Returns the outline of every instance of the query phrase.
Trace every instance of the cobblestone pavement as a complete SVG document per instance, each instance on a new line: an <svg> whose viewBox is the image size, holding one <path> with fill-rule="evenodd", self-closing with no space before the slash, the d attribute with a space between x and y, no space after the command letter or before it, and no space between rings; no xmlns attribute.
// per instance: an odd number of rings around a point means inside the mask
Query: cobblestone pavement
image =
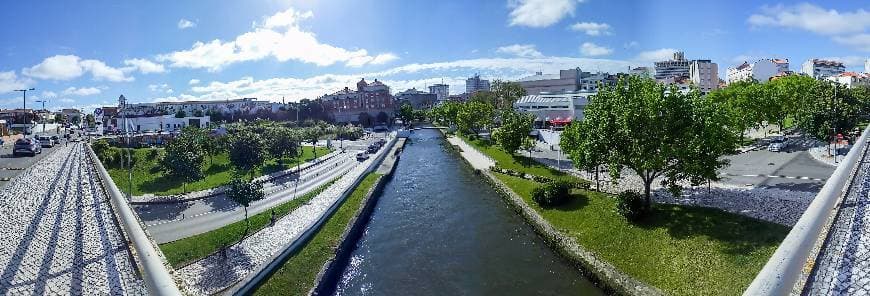
<svg viewBox="0 0 870 296"><path fill-rule="evenodd" d="M870 224L870 176L870 163L862 162L860 168L842 201L840 208L828 233L828 237L816 259L816 263L805 287L804 294L813 295L870 295L870 232L868 228Z"/></svg>
<svg viewBox="0 0 870 296"><path fill-rule="evenodd" d="M377 156L373 154L370 159L358 164L339 179L332 185L309 201L278 221L272 226L263 229L227 249L224 254L218 252L177 270L179 277L186 282L187 293L195 295L206 295L215 294L235 284L257 268L272 259L275 254L294 241L307 229L317 221L338 199L342 192L351 186L356 179L370 166ZM388 149L381 149L380 154Z"/></svg>
<svg viewBox="0 0 870 296"><path fill-rule="evenodd" d="M106 196L98 182L98 178L82 144L75 144L53 153L32 166L10 181L0 192L0 237L3 241L0 245L0 295L138 295L145 294L144 286L139 277L121 230L116 222Z"/></svg>

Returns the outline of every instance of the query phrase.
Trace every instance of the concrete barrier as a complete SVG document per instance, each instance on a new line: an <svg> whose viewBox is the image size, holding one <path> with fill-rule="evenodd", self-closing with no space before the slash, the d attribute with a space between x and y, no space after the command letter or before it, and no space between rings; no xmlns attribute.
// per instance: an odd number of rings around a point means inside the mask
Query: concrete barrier
<svg viewBox="0 0 870 296"><path fill-rule="evenodd" d="M132 244L136 261L141 269L141 274L150 295L182 295L178 286L171 274L167 263L161 251L144 230L144 226L128 203L125 197L114 183L111 177L89 145L86 145L90 157L99 173L100 180L113 208L123 227L128 240Z"/></svg>
<svg viewBox="0 0 870 296"><path fill-rule="evenodd" d="M868 133L870 126L868 126L842 162L827 181L810 205L750 285L743 295L751 296L770 295L786 295L790 294L800 278L809 258L815 255L813 250L819 240L822 233L829 225L829 217L837 210L836 206L850 183L854 174L866 152L867 147Z"/></svg>

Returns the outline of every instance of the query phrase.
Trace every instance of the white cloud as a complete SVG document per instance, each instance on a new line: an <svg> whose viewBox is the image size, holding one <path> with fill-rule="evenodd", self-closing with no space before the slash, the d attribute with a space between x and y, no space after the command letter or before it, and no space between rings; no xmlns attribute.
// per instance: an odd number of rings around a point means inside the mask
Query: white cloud
<svg viewBox="0 0 870 296"><path fill-rule="evenodd" d="M605 23L585 22L579 22L572 25L570 29L574 31L581 31L590 36L609 35L611 34L610 29L611 29L610 25Z"/></svg>
<svg viewBox="0 0 870 296"><path fill-rule="evenodd" d="M126 81L133 81L134 77L127 77L125 73L124 69L110 67L101 61L97 60L82 60L78 56L72 55L57 55L44 59L41 63L29 68L22 69L23 74L34 78L56 80L68 80L80 77L86 72L90 72L92 76L95 80L106 80L115 82Z"/></svg>
<svg viewBox="0 0 870 296"><path fill-rule="evenodd" d="M669 48L664 48L660 49L640 52L633 60L640 62L650 63L658 61L669 60L673 58L673 54L680 50Z"/></svg>
<svg viewBox="0 0 870 296"><path fill-rule="evenodd" d="M61 103L70 104L76 102L72 99L67 98L63 98L59 100Z"/></svg>
<svg viewBox="0 0 870 296"><path fill-rule="evenodd" d="M197 24L195 22L185 19L181 18L183 19L180 19L177 25L179 29L184 29L196 27Z"/></svg>
<svg viewBox="0 0 870 296"><path fill-rule="evenodd" d="M87 96L99 94L101 93L101 89L94 87L86 87L82 88L70 87L65 90L61 93L64 95Z"/></svg>
<svg viewBox="0 0 870 296"><path fill-rule="evenodd" d="M39 64L32 67L23 69L22 73L28 76L41 79L62 80L68 80L80 77L84 72L80 64L80 57L73 55L56 55L45 59Z"/></svg>
<svg viewBox="0 0 870 296"><path fill-rule="evenodd" d="M41 91L41 96L45 98L55 98L58 96L57 93L56 93L52 91L43 91L42 93Z"/></svg>
<svg viewBox="0 0 870 296"><path fill-rule="evenodd" d="M499 47L496 51L497 53L501 53L513 55L520 57L531 58L538 58L543 57L543 54L537 50L535 45L531 44L515 44L507 46Z"/></svg>
<svg viewBox="0 0 870 296"><path fill-rule="evenodd" d="M861 51L870 52L870 33L862 33L864 34L859 34L848 36L839 36L833 37L833 40L841 44L851 46Z"/></svg>
<svg viewBox="0 0 870 296"><path fill-rule="evenodd" d="M166 72L165 67L161 64L155 63L149 60L136 58L137 59L128 59L124 61L125 65L132 67L132 68L126 70L131 70L136 69L144 74L155 73L162 73Z"/></svg>
<svg viewBox="0 0 870 296"><path fill-rule="evenodd" d="M153 92L159 92L168 94L172 94L174 91L168 84L164 83L162 84L152 84L148 85L149 90Z"/></svg>
<svg viewBox="0 0 870 296"><path fill-rule="evenodd" d="M611 54L614 51L610 48L604 47L605 46L600 46L590 42L584 42L580 47L581 54L591 57L602 56Z"/></svg>
<svg viewBox="0 0 870 296"><path fill-rule="evenodd" d="M834 35L841 34L858 33L863 31L870 26L870 12L861 9L851 12L839 12L833 9L827 10L812 4L805 3L797 5L789 6L780 5L774 6L762 6L761 13L751 15L746 22L755 26L777 26L782 27L797 28L825 35Z"/></svg>
<svg viewBox="0 0 870 296"><path fill-rule="evenodd" d="M636 41L631 41L624 44L623 43L623 48L625 49L629 49L637 47L640 44Z"/></svg>
<svg viewBox="0 0 870 296"><path fill-rule="evenodd" d="M200 83L201 81L198 79L192 79L187 83L190 85L196 85Z"/></svg>
<svg viewBox="0 0 870 296"><path fill-rule="evenodd" d="M8 71L6 72L0 72L0 93L6 93L11 92L17 89L23 89L28 87L34 83L31 79L25 78L21 79L17 77L15 71Z"/></svg>
<svg viewBox="0 0 870 296"><path fill-rule="evenodd" d="M512 10L510 13L510 26L523 26L539 28L549 26L559 21L569 15L573 15L577 4L583 2L583 0L509 0L508 5Z"/></svg>
<svg viewBox="0 0 870 296"><path fill-rule="evenodd" d="M270 57L282 62L293 60L323 66L327 66L342 62L347 66L357 67L369 64L382 64L397 59L396 55L392 53L386 53L371 55L364 49L351 50L319 42L314 33L305 31L299 26L299 22L314 15L310 12L298 12L291 8L266 18L261 25L255 24L254 30L238 36L233 40L225 42L217 39L207 42L196 42L190 49L159 55L157 60L163 62L169 62L172 67L199 68L204 68L211 72L219 71L224 67L234 63L259 60Z"/></svg>

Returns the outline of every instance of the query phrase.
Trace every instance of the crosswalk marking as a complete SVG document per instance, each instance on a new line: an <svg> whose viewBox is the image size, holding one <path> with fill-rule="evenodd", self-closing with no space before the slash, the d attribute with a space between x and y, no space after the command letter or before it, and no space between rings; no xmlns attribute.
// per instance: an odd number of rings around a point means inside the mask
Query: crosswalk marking
<svg viewBox="0 0 870 296"><path fill-rule="evenodd" d="M820 178L815 178L803 176L794 176L776 175L754 174L744 174L742 175L738 174L724 173L719 175L721 176L744 177L751 177L774 178L794 179L799 180L807 180L823 182L827 180Z"/></svg>

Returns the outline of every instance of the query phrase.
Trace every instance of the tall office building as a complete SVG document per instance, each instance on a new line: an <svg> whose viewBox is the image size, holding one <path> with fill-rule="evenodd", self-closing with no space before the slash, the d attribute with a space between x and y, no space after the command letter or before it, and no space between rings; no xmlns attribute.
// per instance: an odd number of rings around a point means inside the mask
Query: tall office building
<svg viewBox="0 0 870 296"><path fill-rule="evenodd" d="M434 84L436 85L429 86L429 93L437 95L436 96L436 101L442 101L447 100L447 99L449 95L449 85L443 84Z"/></svg>
<svg viewBox="0 0 870 296"><path fill-rule="evenodd" d="M686 60L683 52L675 52L673 55L673 59L666 61L655 62L655 79L660 80L676 77L689 77L690 65L690 61Z"/></svg>
<svg viewBox="0 0 870 296"><path fill-rule="evenodd" d="M479 75L475 74L474 76L467 79L466 82L466 93L471 94L480 91L490 91L490 84L488 80L481 79Z"/></svg>
<svg viewBox="0 0 870 296"><path fill-rule="evenodd" d="M705 94L717 89L719 84L718 71L718 65L710 60L693 60L690 64L689 79L701 92Z"/></svg>

